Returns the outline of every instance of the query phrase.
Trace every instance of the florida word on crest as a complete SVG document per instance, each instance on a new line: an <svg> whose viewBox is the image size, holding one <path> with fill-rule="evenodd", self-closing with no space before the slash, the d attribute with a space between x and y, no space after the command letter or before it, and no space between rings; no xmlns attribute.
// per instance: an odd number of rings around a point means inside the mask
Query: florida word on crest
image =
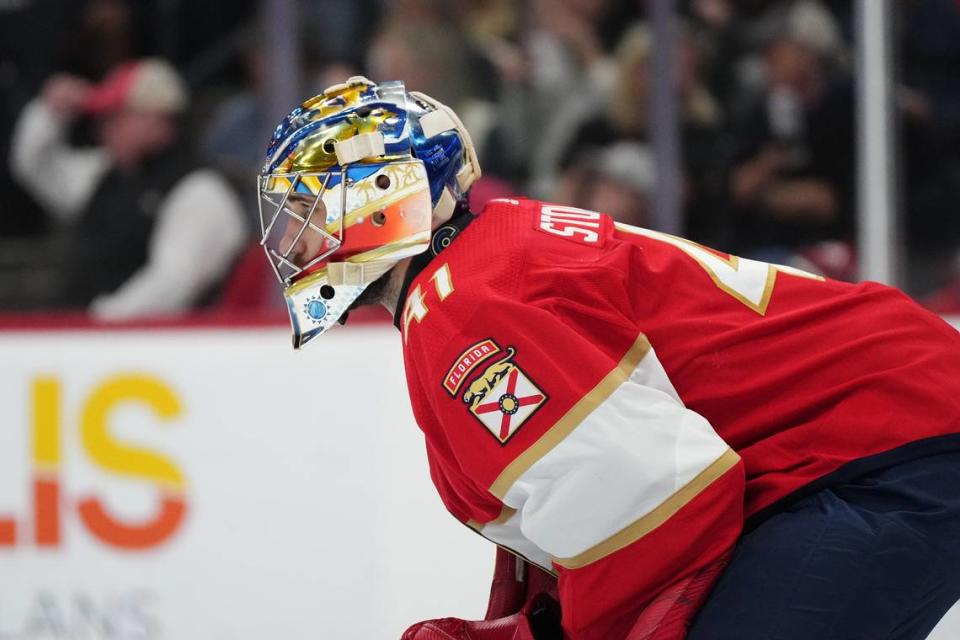
<svg viewBox="0 0 960 640"><path fill-rule="evenodd" d="M451 396L456 397L462 388L462 399L471 413L501 444L505 444L548 398L533 381L515 362L516 350L512 347L502 348L493 340L488 338L471 346L461 353L444 378L443 386Z"/></svg>

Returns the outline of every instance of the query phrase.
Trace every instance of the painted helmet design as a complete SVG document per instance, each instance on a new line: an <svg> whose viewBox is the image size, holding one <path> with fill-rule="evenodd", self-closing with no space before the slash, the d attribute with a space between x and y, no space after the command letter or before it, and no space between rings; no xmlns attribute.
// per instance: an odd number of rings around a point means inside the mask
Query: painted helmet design
<svg viewBox="0 0 960 640"><path fill-rule="evenodd" d="M273 135L258 182L262 248L282 285L292 325L294 349L327 331L369 285L402 260L428 249L432 228L447 220L481 172L469 134L451 109L422 94L406 91L402 82L374 83L363 77L353 77L304 102L283 119Z"/></svg>

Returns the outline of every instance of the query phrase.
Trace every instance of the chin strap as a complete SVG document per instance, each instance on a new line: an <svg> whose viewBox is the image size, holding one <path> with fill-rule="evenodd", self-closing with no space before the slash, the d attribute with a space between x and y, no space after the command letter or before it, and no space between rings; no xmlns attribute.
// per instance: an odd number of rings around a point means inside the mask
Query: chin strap
<svg viewBox="0 0 960 640"><path fill-rule="evenodd" d="M396 265L395 262L379 261L381 262L357 263L328 263L328 283L332 286L361 286L365 287L371 284ZM345 325L350 312L355 306L356 302L339 316L337 322L341 325Z"/></svg>
<svg viewBox="0 0 960 640"><path fill-rule="evenodd" d="M346 140L336 141L335 146L335 152L337 160L341 167L366 159L382 157L385 153L385 143L383 134L379 132L372 132L356 135Z"/></svg>
<svg viewBox="0 0 960 640"><path fill-rule="evenodd" d="M449 221L453 216L456 211L458 203L456 198L448 186L443 188L437 204L433 209L432 218L432 226L435 228Z"/></svg>
<svg viewBox="0 0 960 640"><path fill-rule="evenodd" d="M344 262L328 264L328 283L332 286L365 286L371 284L392 268L397 263L392 261L374 261L376 262L356 263Z"/></svg>

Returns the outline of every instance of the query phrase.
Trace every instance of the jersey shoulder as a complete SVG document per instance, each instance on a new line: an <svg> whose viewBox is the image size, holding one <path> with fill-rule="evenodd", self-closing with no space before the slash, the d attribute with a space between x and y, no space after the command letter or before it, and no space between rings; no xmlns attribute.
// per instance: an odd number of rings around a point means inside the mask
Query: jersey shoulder
<svg viewBox="0 0 960 640"><path fill-rule="evenodd" d="M423 349L431 343L443 342L457 333L479 309L494 309L500 301L514 298L523 276L527 239L522 231L526 226L521 220L529 217L520 201L511 199L492 200L469 226L459 234L454 227L437 229L433 238L449 243L410 283L401 318L401 328L406 349Z"/></svg>
<svg viewBox="0 0 960 640"><path fill-rule="evenodd" d="M628 313L630 307L621 290L622 279L608 277L609 265L599 259L604 245L612 242L613 223L606 216L593 212L525 199L492 200L476 219L411 282L400 318L407 367L434 380L428 386L436 392L448 383L447 394L460 393L455 367L464 370L489 359L507 358L510 362L520 349L528 363L532 357L565 360L564 345L572 350L571 334L583 343L579 358L594 357L602 359L601 370L610 360L617 362L637 337L637 330ZM597 272L596 263L605 269Z"/></svg>
<svg viewBox="0 0 960 640"><path fill-rule="evenodd" d="M414 279L407 294L401 329L408 344L415 332L428 335L431 340L442 339L454 334L477 313L496 313L510 305L525 302L531 290L540 295L544 286L550 289L556 286L558 269L598 261L608 243L615 241L613 223L605 214L531 199L503 198L491 200L473 222ZM443 227L434 235L443 237ZM419 325L426 330L413 329Z"/></svg>
<svg viewBox="0 0 960 640"><path fill-rule="evenodd" d="M577 253L576 247L595 250L603 248L612 236L615 228L612 220L603 213L555 203L530 199L503 199L491 201L483 214L491 218L498 218L504 214L517 223L514 232L527 237L535 249L542 250L561 249L568 255Z"/></svg>

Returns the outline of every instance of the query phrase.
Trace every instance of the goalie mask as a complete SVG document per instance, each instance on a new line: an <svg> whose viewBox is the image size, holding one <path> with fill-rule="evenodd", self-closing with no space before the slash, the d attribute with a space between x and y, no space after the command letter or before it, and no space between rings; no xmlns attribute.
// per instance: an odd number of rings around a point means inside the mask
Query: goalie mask
<svg viewBox="0 0 960 640"><path fill-rule="evenodd" d="M450 109L422 94L406 92L401 82L375 84L363 77L353 77L343 84L333 86L292 111L279 125L268 148L266 162L259 178L261 244L276 276L282 282L296 349L326 331L350 308L364 290L401 260L423 252L430 246L431 229L447 221L480 172L473 146L463 125Z"/></svg>

